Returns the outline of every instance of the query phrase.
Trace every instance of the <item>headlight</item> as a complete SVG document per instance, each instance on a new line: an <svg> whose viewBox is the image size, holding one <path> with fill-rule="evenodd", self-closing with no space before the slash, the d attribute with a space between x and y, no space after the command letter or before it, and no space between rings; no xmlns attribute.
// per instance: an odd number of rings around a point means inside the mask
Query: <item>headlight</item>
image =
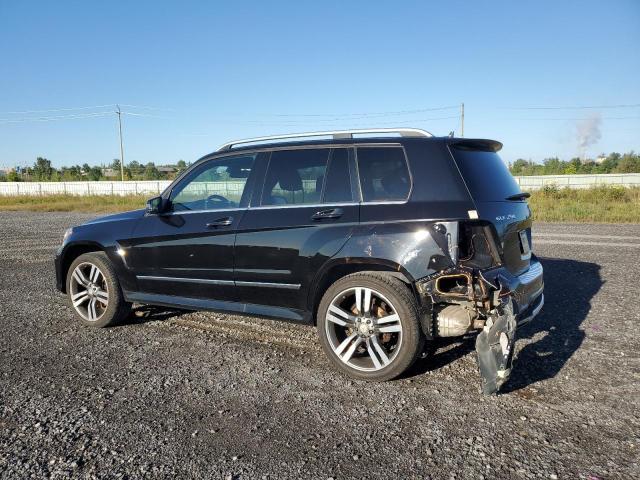
<svg viewBox="0 0 640 480"><path fill-rule="evenodd" d="M73 232L73 228L68 228L65 232L63 238L63 243L66 242L66 241Z"/></svg>

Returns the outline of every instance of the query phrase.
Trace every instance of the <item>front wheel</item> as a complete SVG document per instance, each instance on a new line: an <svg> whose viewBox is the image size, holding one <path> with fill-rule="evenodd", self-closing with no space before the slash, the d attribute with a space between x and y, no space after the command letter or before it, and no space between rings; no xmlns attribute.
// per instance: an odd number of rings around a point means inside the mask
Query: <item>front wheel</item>
<svg viewBox="0 0 640 480"><path fill-rule="evenodd" d="M78 256L71 265L67 274L67 292L71 306L82 324L95 327L105 327L117 324L127 316L132 306L125 301L115 272L111 263L104 252L92 252Z"/></svg>
<svg viewBox="0 0 640 480"><path fill-rule="evenodd" d="M414 363L421 349L424 340L420 330L417 304L411 292L403 282L389 275L370 272L349 275L332 284L323 297L318 310L318 330L322 346L329 359L341 370L352 377L363 380L384 381L392 379L400 375Z"/></svg>

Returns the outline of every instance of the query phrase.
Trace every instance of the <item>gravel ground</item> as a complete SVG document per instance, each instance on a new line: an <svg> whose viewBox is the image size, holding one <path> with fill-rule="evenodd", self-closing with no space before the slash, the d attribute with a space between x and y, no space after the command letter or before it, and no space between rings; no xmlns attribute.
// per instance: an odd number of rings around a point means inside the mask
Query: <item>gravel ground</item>
<svg viewBox="0 0 640 480"><path fill-rule="evenodd" d="M546 305L539 319L522 329L513 376L500 396L481 396L472 338L441 345L434 357L419 362L404 379L382 384L354 382L335 372L321 353L314 328L227 315L143 310L125 326L100 330L84 328L75 322L64 297L55 292L52 257L65 229L90 217L77 214L2 213L0 225L0 476L10 478L125 477L298 478L640 478L640 411L640 312L636 305L640 294L640 225L536 225L533 242L546 270Z"/></svg>

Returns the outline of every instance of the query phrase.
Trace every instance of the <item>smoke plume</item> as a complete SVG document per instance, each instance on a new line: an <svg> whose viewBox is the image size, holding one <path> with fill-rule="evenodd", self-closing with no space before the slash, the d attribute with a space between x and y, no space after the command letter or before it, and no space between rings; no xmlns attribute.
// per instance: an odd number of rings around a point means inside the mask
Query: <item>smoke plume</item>
<svg viewBox="0 0 640 480"><path fill-rule="evenodd" d="M601 139L601 133L600 129L601 123L601 115L597 113L589 117L578 121L576 125L576 129L578 145L580 156L584 159L586 155L586 149L595 144Z"/></svg>

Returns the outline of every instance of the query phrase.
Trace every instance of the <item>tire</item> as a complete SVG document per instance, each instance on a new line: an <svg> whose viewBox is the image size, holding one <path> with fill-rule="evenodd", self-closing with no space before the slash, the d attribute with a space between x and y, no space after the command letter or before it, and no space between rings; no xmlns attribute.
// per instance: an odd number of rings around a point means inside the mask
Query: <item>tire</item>
<svg viewBox="0 0 640 480"><path fill-rule="evenodd" d="M125 301L119 282L112 264L104 252L92 252L78 256L71 265L67 273L66 284L66 289L70 304L77 318L83 325L100 328L116 325L126 318L131 310L131 304Z"/></svg>
<svg viewBox="0 0 640 480"><path fill-rule="evenodd" d="M420 328L417 303L410 289L400 280L387 274L375 272L363 272L345 276L331 285L322 298L317 313L317 327L323 349L331 362L340 370L355 379L373 381L386 381L396 378L408 369L414 362L423 348L424 338ZM368 304L369 312L365 311Z"/></svg>

